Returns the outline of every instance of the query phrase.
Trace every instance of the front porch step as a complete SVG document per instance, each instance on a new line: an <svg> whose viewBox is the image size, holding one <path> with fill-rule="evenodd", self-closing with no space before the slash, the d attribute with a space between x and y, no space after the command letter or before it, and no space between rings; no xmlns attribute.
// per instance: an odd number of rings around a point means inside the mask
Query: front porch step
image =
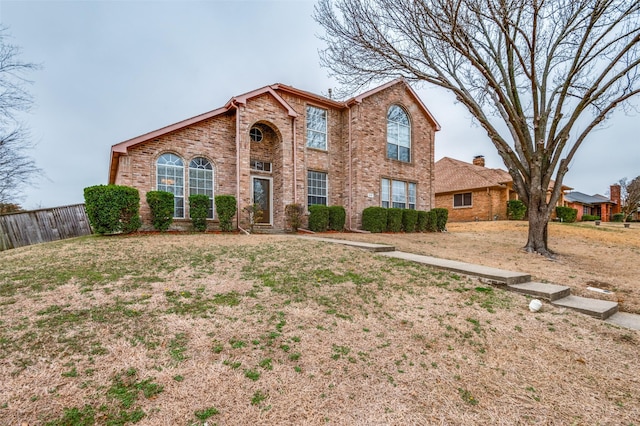
<svg viewBox="0 0 640 426"><path fill-rule="evenodd" d="M570 296L571 292L570 287L560 285L535 282L526 282L528 283L512 284L508 285L509 289L516 292L540 298L551 301L555 301Z"/></svg>
<svg viewBox="0 0 640 426"><path fill-rule="evenodd" d="M578 296L569 296L551 302L552 304L572 309L577 311L603 320L608 318L618 312L618 303L604 300L587 298Z"/></svg>

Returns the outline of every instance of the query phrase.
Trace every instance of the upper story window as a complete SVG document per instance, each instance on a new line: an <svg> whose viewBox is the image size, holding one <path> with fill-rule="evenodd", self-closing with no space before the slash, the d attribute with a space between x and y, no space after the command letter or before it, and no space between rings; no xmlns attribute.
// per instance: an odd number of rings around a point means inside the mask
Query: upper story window
<svg viewBox="0 0 640 426"><path fill-rule="evenodd" d="M307 147L319 149L323 150L327 150L327 112L326 110L311 106L306 106L306 119L307 139L306 143Z"/></svg>
<svg viewBox="0 0 640 426"><path fill-rule="evenodd" d="M207 159L200 157L192 159L189 165L189 194L192 195L201 194L209 197L209 206L207 218L213 219L214 209L214 190L213 192L214 174L212 164Z"/></svg>
<svg viewBox="0 0 640 426"><path fill-rule="evenodd" d="M471 191L466 193L454 194L454 208L457 207L471 207L472 205L472 195Z"/></svg>
<svg viewBox="0 0 640 426"><path fill-rule="evenodd" d="M391 159L407 162L411 162L411 131L409 118L404 109L397 105L393 105L388 109L387 120L387 157Z"/></svg>
<svg viewBox="0 0 640 426"><path fill-rule="evenodd" d="M252 127L249 132L250 136L250 140L253 142L261 142L263 138L263 134L261 130L257 127Z"/></svg>
<svg viewBox="0 0 640 426"><path fill-rule="evenodd" d="M157 178L157 190L169 192L174 195L174 218L184 218L184 164L182 159L176 155L171 153L167 153L160 156L157 161L156 180Z"/></svg>

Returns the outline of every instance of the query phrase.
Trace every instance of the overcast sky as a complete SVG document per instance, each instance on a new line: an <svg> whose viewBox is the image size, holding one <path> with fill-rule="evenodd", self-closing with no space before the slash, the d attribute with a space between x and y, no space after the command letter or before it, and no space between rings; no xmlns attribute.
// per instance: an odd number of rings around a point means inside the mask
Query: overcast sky
<svg viewBox="0 0 640 426"><path fill-rule="evenodd" d="M0 22L8 28L12 43L22 47L21 61L41 63L43 68L31 75L35 107L25 119L38 146L32 155L47 176L24 194L23 206L27 208L51 207L83 202L83 187L107 183L110 149L111 145L219 107L232 97L273 83L282 83L323 95L337 84L319 64L318 50L324 47L317 37L322 31L312 18L314 2L306 0L290 1L58 1L0 0ZM640 174L640 117L618 113L600 130L592 134L575 157L564 183L582 192L606 194L610 184L624 177L632 178ZM474 124L466 110L442 90L423 87L416 90L443 128L436 135L436 160L447 156L470 162L475 155L485 155L487 167L504 168L502 161L482 130Z"/></svg>

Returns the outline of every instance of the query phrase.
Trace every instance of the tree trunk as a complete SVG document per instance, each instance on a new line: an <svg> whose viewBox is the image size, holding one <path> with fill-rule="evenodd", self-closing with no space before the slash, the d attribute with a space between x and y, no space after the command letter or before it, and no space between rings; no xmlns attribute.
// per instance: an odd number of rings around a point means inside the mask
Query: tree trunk
<svg viewBox="0 0 640 426"><path fill-rule="evenodd" d="M553 253L548 247L548 222L550 218L549 208L545 199L538 199L536 203L531 203L528 210L528 218L529 222L528 239L526 246L523 248L528 252L534 252L548 257L552 257Z"/></svg>

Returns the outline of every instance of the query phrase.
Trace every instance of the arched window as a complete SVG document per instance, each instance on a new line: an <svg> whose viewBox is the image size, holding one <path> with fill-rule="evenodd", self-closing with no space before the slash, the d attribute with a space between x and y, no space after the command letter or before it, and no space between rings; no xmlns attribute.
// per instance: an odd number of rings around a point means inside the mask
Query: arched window
<svg viewBox="0 0 640 426"><path fill-rule="evenodd" d="M213 219L214 194L213 190L214 176L212 164L206 159L201 157L193 158L189 165L189 194L192 195L199 194L206 195L210 200L209 209L207 218Z"/></svg>
<svg viewBox="0 0 640 426"><path fill-rule="evenodd" d="M174 196L174 218L184 218L184 165L182 159L174 154L167 153L160 156L157 161L157 171L156 175L157 183L157 190L171 192Z"/></svg>
<svg viewBox="0 0 640 426"><path fill-rule="evenodd" d="M387 120L387 157L391 159L407 162L411 162L411 131L409 118L404 109L397 105L393 105L388 109Z"/></svg>

